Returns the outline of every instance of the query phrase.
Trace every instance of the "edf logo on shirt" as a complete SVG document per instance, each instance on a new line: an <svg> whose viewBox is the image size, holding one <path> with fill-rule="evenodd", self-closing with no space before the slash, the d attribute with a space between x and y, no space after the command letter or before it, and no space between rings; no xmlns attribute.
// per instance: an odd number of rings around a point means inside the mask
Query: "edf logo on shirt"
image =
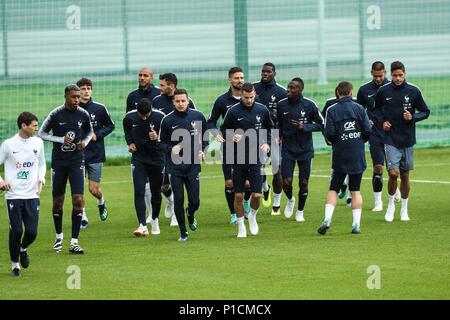
<svg viewBox="0 0 450 320"><path fill-rule="evenodd" d="M34 163L35 162L26 162L22 163L16 162L16 168L18 169L22 168L26 168L33 167Z"/></svg>

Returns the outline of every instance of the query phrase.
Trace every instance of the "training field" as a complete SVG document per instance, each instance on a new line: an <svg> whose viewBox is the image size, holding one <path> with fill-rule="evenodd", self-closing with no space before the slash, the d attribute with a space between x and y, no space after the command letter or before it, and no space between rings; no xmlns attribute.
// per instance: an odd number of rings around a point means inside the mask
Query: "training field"
<svg viewBox="0 0 450 320"><path fill-rule="evenodd" d="M96 211L96 203L93 197L87 196L87 209L90 220L89 229L81 230L80 243L86 250L85 255L69 255L68 248L70 238L71 212L69 202L65 204L64 223L65 241L63 251L58 254L53 253L54 230L51 212L50 182L45 188L41 201L39 233L37 240L30 248L31 265L20 278L11 278L8 248L8 225L5 202L1 200L0 233L0 299L450 299L450 231L448 198L450 185L450 149L416 149L415 168L411 175L413 181L409 204L411 221L399 222L399 205L396 212L396 220L390 224L383 221L384 213L372 213L373 199L371 187L371 169L367 170L362 185L363 196L365 201L360 235L351 235L351 210L340 200L329 232L324 236L317 235L316 230L323 218L324 201L328 188L330 165L330 154L317 155L313 165L309 196L305 211L306 222L298 223L292 218L288 221L283 215L271 217L269 209L262 208L257 215L261 233L244 239L236 239L237 227L229 224L223 189L222 172L218 165L204 165L201 180L201 206L197 215L199 230L191 233L187 243L177 243L178 227L169 227L169 220L160 217L161 235L137 239L131 234L137 225L129 166L109 166L105 168L102 184L111 214L106 222L101 222ZM80 289L68 289L67 282L74 269L79 270ZM379 270L380 289L369 289L367 283L373 284L374 270ZM387 203L385 173L384 198L385 208ZM287 200L283 195L282 210Z"/></svg>

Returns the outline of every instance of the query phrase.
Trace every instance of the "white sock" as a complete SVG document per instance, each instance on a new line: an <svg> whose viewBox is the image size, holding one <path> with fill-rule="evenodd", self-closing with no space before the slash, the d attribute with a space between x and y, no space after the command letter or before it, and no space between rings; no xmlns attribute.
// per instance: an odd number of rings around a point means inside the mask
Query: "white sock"
<svg viewBox="0 0 450 320"><path fill-rule="evenodd" d="M374 192L375 203L377 204L382 202L382 192Z"/></svg>
<svg viewBox="0 0 450 320"><path fill-rule="evenodd" d="M74 238L72 238L71 241L71 245L77 245L78 243L78 239Z"/></svg>
<svg viewBox="0 0 450 320"><path fill-rule="evenodd" d="M238 217L237 219L238 229L245 229L245 225L244 221L245 221L244 219L246 218L242 217Z"/></svg>
<svg viewBox="0 0 450 320"><path fill-rule="evenodd" d="M325 220L328 221L328 226L331 222L332 216L335 208L336 207L330 204L326 204L325 207Z"/></svg>
<svg viewBox="0 0 450 320"><path fill-rule="evenodd" d="M258 211L258 209L254 210L256 209L251 208L250 210L250 214L254 216L256 216L256 215Z"/></svg>
<svg viewBox="0 0 450 320"><path fill-rule="evenodd" d="M88 221L88 220L84 207L83 209L82 216L82 220L84 220Z"/></svg>
<svg viewBox="0 0 450 320"><path fill-rule="evenodd" d="M266 180L265 183L264 181L262 185L262 189L265 193L266 192L269 190L269 186Z"/></svg>
<svg viewBox="0 0 450 320"><path fill-rule="evenodd" d="M103 205L105 201L103 194L100 200L99 198L97 201L98 205Z"/></svg>
<svg viewBox="0 0 450 320"><path fill-rule="evenodd" d="M348 193L347 199L352 199L352 196L350 190Z"/></svg>
<svg viewBox="0 0 450 320"><path fill-rule="evenodd" d="M20 269L20 263L18 262L12 262L12 270L17 268Z"/></svg>
<svg viewBox="0 0 450 320"><path fill-rule="evenodd" d="M395 207L395 201L394 203L395 199L395 195L389 195L389 202L388 206L391 207Z"/></svg>
<svg viewBox="0 0 450 320"><path fill-rule="evenodd" d="M361 215L361 213L362 209L352 209L353 219L353 224L355 224L360 225Z"/></svg>
<svg viewBox="0 0 450 320"><path fill-rule="evenodd" d="M173 201L174 197L173 199L173 190L171 194L169 197L165 196L166 201L170 203L173 203L174 199Z"/></svg>
<svg viewBox="0 0 450 320"><path fill-rule="evenodd" d="M63 240L63 233L59 233L61 234L56 234L56 238L59 239Z"/></svg>
<svg viewBox="0 0 450 320"><path fill-rule="evenodd" d="M402 197L401 202L401 211L407 212L408 210L408 198L404 199Z"/></svg>
<svg viewBox="0 0 450 320"><path fill-rule="evenodd" d="M20 247L20 252L26 252L27 250L27 248L24 249L23 247Z"/></svg>
<svg viewBox="0 0 450 320"><path fill-rule="evenodd" d="M281 193L273 193L274 197L273 207L280 207L281 203Z"/></svg>

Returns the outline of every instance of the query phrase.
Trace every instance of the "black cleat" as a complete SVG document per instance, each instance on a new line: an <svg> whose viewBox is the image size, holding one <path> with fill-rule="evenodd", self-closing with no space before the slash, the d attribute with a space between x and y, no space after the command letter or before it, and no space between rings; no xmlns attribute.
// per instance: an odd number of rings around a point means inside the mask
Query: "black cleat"
<svg viewBox="0 0 450 320"><path fill-rule="evenodd" d="M194 215L189 215L188 210L188 208L186 208L186 212L188 220L189 227L192 231L196 231L198 227L198 225L197 220L196 220Z"/></svg>
<svg viewBox="0 0 450 320"><path fill-rule="evenodd" d="M62 241L63 243L62 239L58 239L58 237L55 241L53 248L53 250L57 253L61 252L62 248Z"/></svg>
<svg viewBox="0 0 450 320"><path fill-rule="evenodd" d="M21 252L20 253L20 263L23 268L28 268L30 261L29 255L28 255L27 251L23 251Z"/></svg>
<svg viewBox="0 0 450 320"><path fill-rule="evenodd" d="M317 232L321 235L325 235L328 229L330 228L327 221L324 221L320 227L318 228Z"/></svg>
<svg viewBox="0 0 450 320"><path fill-rule="evenodd" d="M73 254L84 254L84 249L77 244L71 244L69 248L69 252Z"/></svg>
<svg viewBox="0 0 450 320"><path fill-rule="evenodd" d="M11 275L14 277L19 277L21 276L21 272L19 268L15 268L11 271Z"/></svg>
<svg viewBox="0 0 450 320"><path fill-rule="evenodd" d="M106 200L103 205L99 205L98 204L99 214L101 221L105 221L107 219L108 215L108 209L106 205Z"/></svg>

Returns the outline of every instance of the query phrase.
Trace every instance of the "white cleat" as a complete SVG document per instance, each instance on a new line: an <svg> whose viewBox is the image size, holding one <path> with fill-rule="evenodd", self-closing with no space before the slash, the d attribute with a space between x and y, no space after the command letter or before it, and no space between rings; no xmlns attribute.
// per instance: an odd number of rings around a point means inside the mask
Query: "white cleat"
<svg viewBox="0 0 450 320"><path fill-rule="evenodd" d="M383 210L383 203L381 202L377 203L375 203L375 207L371 210L374 212L378 212Z"/></svg>
<svg viewBox="0 0 450 320"><path fill-rule="evenodd" d="M410 219L407 211L403 211L403 209L400 214L400 220L403 221L410 221Z"/></svg>
<svg viewBox="0 0 450 320"><path fill-rule="evenodd" d="M396 192L394 196L394 200L397 202L400 202L401 200L401 193L399 189L397 187Z"/></svg>
<svg viewBox="0 0 450 320"><path fill-rule="evenodd" d="M170 227L171 225L171 227L174 226L178 226L178 222L176 218L176 216L174 213L171 217Z"/></svg>
<svg viewBox="0 0 450 320"><path fill-rule="evenodd" d="M295 202L295 197L292 197L292 199L288 199L288 201L285 208L284 213L284 214L287 219L292 218L290 217L294 214L293 213Z"/></svg>
<svg viewBox="0 0 450 320"><path fill-rule="evenodd" d="M150 219L151 230L151 234L155 235L159 235L160 233L159 222L158 218L154 219Z"/></svg>
<svg viewBox="0 0 450 320"><path fill-rule="evenodd" d="M392 207L388 206L386 213L384 219L385 217L385 221L390 222L391 222L395 219L394 218L395 207Z"/></svg>
<svg viewBox="0 0 450 320"><path fill-rule="evenodd" d="M257 235L259 231L259 227L256 220L256 215L251 213L248 216L248 220L250 232L253 235Z"/></svg>
<svg viewBox="0 0 450 320"><path fill-rule="evenodd" d="M303 222L305 221L303 213L303 211L299 211L299 209L296 213L296 214L295 218L297 222Z"/></svg>
<svg viewBox="0 0 450 320"><path fill-rule="evenodd" d="M241 227L241 225L238 225L238 231L237 238L245 238L247 237L247 233L246 228L244 223Z"/></svg>

